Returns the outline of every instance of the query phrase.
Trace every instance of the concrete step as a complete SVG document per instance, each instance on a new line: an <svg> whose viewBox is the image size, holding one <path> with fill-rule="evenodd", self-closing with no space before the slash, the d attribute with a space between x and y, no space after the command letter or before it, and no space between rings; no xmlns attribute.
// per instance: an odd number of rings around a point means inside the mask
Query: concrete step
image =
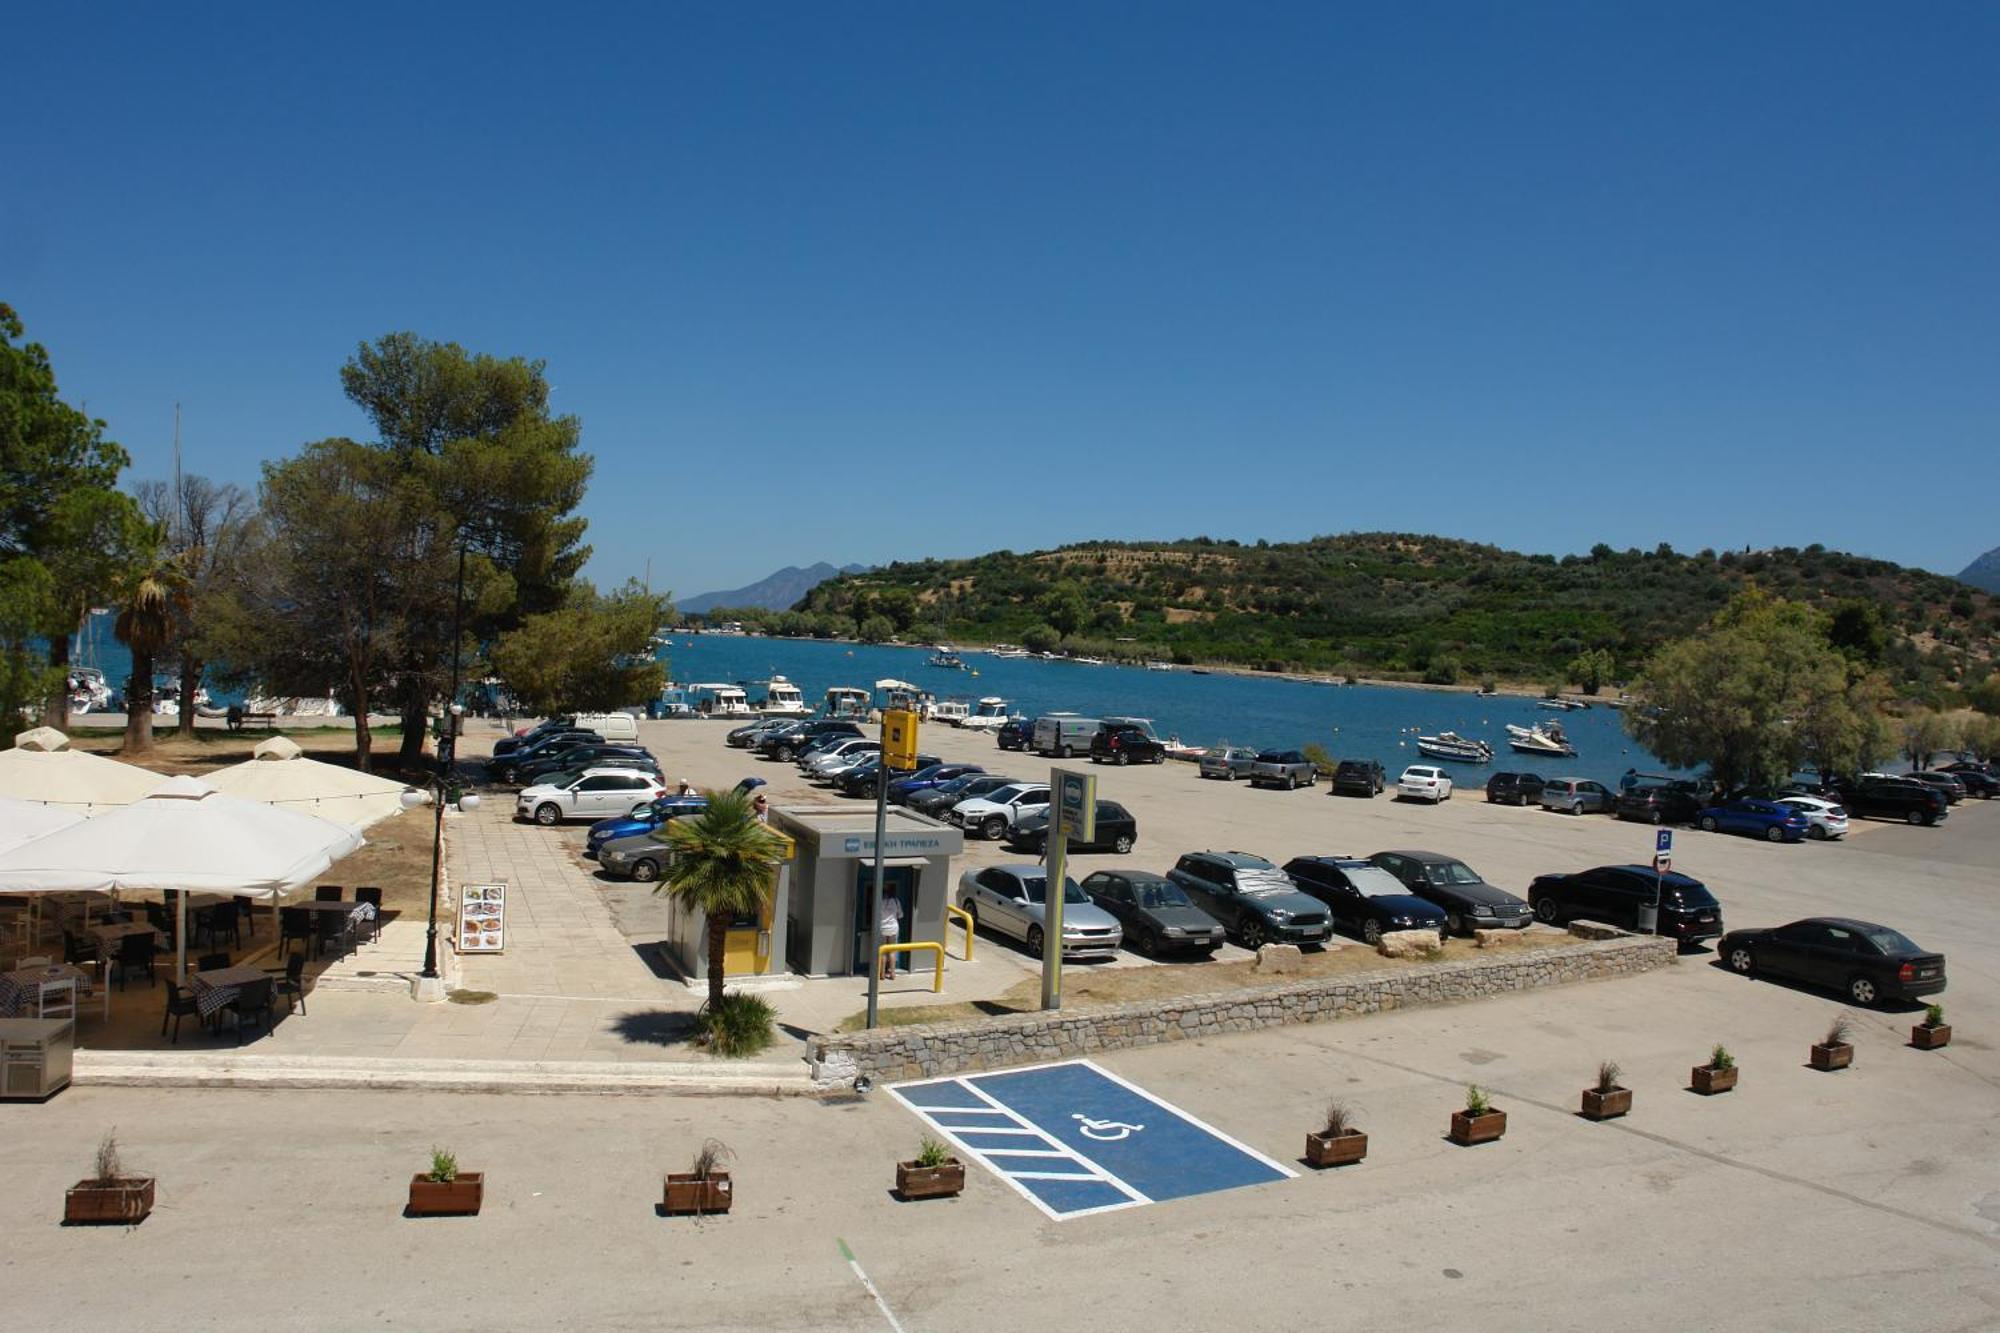
<svg viewBox="0 0 2000 1333"><path fill-rule="evenodd" d="M590 1093L763 1096L810 1096L829 1090L814 1082L804 1062L582 1062L473 1060L400 1060L383 1058L256 1054L224 1051L178 1052L84 1050L76 1052L73 1080L79 1086L246 1088L323 1088L492 1093Z"/></svg>

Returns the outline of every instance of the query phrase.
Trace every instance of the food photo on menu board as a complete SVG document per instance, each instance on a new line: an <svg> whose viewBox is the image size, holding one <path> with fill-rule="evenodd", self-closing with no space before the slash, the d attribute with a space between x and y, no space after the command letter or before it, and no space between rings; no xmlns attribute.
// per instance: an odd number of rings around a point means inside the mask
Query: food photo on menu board
<svg viewBox="0 0 2000 1333"><path fill-rule="evenodd" d="M504 945L505 884L478 884L465 886L459 906L459 952L499 952Z"/></svg>

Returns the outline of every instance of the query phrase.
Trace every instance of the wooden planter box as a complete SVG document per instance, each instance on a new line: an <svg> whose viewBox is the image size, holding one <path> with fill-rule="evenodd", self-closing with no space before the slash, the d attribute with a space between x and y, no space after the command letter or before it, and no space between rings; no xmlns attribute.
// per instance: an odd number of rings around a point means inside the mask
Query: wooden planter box
<svg viewBox="0 0 2000 1333"><path fill-rule="evenodd" d="M953 1156L937 1167L922 1167L911 1161L897 1162L896 1179L897 1192L907 1199L919 1199L956 1196L964 1189L965 1167Z"/></svg>
<svg viewBox="0 0 2000 1333"><path fill-rule="evenodd" d="M1451 1120L1450 1140L1462 1146L1469 1146L1497 1140L1504 1135L1507 1121L1505 1111L1492 1110L1477 1116L1462 1110L1453 1113Z"/></svg>
<svg viewBox="0 0 2000 1333"><path fill-rule="evenodd" d="M1919 1049L1929 1050L1940 1049L1950 1044L1952 1030L1949 1024L1943 1024L1933 1026L1918 1024L1912 1028L1910 1044Z"/></svg>
<svg viewBox="0 0 2000 1333"><path fill-rule="evenodd" d="M705 1178L688 1173L670 1173L665 1176L663 1210L668 1215L704 1215L729 1213L733 1198L732 1180L728 1172L713 1171Z"/></svg>
<svg viewBox="0 0 2000 1333"><path fill-rule="evenodd" d="M1367 1135L1362 1131L1350 1130L1336 1136L1310 1134L1306 1136L1306 1161L1315 1168L1327 1168L1359 1162L1365 1158L1368 1145Z"/></svg>
<svg viewBox="0 0 2000 1333"><path fill-rule="evenodd" d="M1853 1046L1848 1043L1831 1044L1819 1043L1811 1047L1810 1064L1813 1069L1825 1071L1832 1071L1850 1067L1853 1055Z"/></svg>
<svg viewBox="0 0 2000 1333"><path fill-rule="evenodd" d="M407 1213L411 1216L454 1216L479 1214L483 1201L483 1172L460 1172L453 1181L446 1182L434 1181L424 1174L414 1175L410 1184Z"/></svg>
<svg viewBox="0 0 2000 1333"><path fill-rule="evenodd" d="M155 1202L155 1179L151 1177L135 1177L106 1181L81 1181L66 1192L64 1224L117 1224L136 1225L148 1216Z"/></svg>
<svg viewBox="0 0 2000 1333"><path fill-rule="evenodd" d="M1585 1089L1582 1094L1582 1114L1591 1120L1600 1121L1625 1115L1631 1110L1633 1091L1623 1087L1615 1087L1606 1093L1595 1088Z"/></svg>
<svg viewBox="0 0 2000 1333"><path fill-rule="evenodd" d="M1703 1095L1713 1095L1728 1092L1736 1087L1740 1071L1735 1065L1725 1069L1717 1069L1710 1066L1697 1066L1691 1071L1691 1085L1694 1091Z"/></svg>

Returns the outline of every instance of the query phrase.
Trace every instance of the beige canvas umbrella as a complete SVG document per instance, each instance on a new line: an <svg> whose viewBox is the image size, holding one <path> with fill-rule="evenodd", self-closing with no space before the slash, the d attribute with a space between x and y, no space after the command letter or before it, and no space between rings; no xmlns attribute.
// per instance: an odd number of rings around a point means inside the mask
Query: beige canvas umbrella
<svg viewBox="0 0 2000 1333"><path fill-rule="evenodd" d="M38 804L0 796L0 853L81 822L84 815L64 807Z"/></svg>
<svg viewBox="0 0 2000 1333"><path fill-rule="evenodd" d="M67 735L43 726L16 735L13 749L0 751L0 796L33 803L67 808L82 816L93 816L138 801L159 788L166 780L165 775L93 754L71 749Z"/></svg>
<svg viewBox="0 0 2000 1333"><path fill-rule="evenodd" d="M298 744L280 735L258 744L250 760L205 775L203 780L221 792L322 818L363 829L403 810L402 795L411 789L404 783L305 757Z"/></svg>

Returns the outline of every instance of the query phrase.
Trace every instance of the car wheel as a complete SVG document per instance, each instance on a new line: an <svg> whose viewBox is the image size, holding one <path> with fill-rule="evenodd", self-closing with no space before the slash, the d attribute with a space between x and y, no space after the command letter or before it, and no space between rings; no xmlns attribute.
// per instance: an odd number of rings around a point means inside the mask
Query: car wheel
<svg viewBox="0 0 2000 1333"><path fill-rule="evenodd" d="M1296 790L1299 784L1298 779L1296 774L1287 774L1287 791Z"/></svg>
<svg viewBox="0 0 2000 1333"><path fill-rule="evenodd" d="M988 840L999 840L1008 829L1007 821L1003 817L995 815L985 820L982 826L983 835Z"/></svg>
<svg viewBox="0 0 2000 1333"><path fill-rule="evenodd" d="M1041 926L1030 926L1026 936L1026 945L1028 952L1039 957L1044 952L1045 936Z"/></svg>
<svg viewBox="0 0 2000 1333"><path fill-rule="evenodd" d="M658 879L660 870L658 863L649 858L636 861L631 869L631 878L637 882L646 883L653 882Z"/></svg>
<svg viewBox="0 0 2000 1333"><path fill-rule="evenodd" d="M1137 952L1147 956L1153 956L1159 954L1161 947L1160 940L1149 932L1135 932L1132 941L1133 946Z"/></svg>
<svg viewBox="0 0 2000 1333"><path fill-rule="evenodd" d="M1925 818L1922 812L1912 810L1906 814L1906 821L1911 825L1917 825L1923 822Z"/></svg>
<svg viewBox="0 0 2000 1333"><path fill-rule="evenodd" d="M1828 836L1827 832L1824 826L1814 824L1809 826L1808 833L1809 837L1819 840L1825 840Z"/></svg>
<svg viewBox="0 0 2000 1333"><path fill-rule="evenodd" d="M1748 947L1738 946L1730 951L1728 961L1732 970L1741 975L1750 976L1755 970L1754 959Z"/></svg>
<svg viewBox="0 0 2000 1333"><path fill-rule="evenodd" d="M1650 812L1650 823L1656 826L1660 825L1664 823L1664 816L1660 810L1655 809Z"/></svg>
<svg viewBox="0 0 2000 1333"><path fill-rule="evenodd" d="M1240 937L1244 947L1254 952L1266 942L1266 933L1262 923L1254 919L1244 921L1240 928Z"/></svg>
<svg viewBox="0 0 2000 1333"><path fill-rule="evenodd" d="M561 820L561 808L553 803L545 803L536 808L534 815L536 823L545 827L557 825Z"/></svg>
<svg viewBox="0 0 2000 1333"><path fill-rule="evenodd" d="M1162 750L1155 753L1151 758L1150 762L1156 765L1163 763L1165 758L1165 752Z"/></svg>
<svg viewBox="0 0 2000 1333"><path fill-rule="evenodd" d="M1859 1006L1873 1006L1879 998L1878 988L1873 980L1864 976L1858 976L1851 979L1848 986L1848 993L1853 1003Z"/></svg>
<svg viewBox="0 0 2000 1333"><path fill-rule="evenodd" d="M790 746L781 746L775 751L774 758L780 762L793 762L796 757L796 750Z"/></svg>
<svg viewBox="0 0 2000 1333"><path fill-rule="evenodd" d="M1553 925L1560 924L1561 908L1557 901L1551 897L1545 896L1535 902L1534 907L1536 918L1544 924Z"/></svg>
<svg viewBox="0 0 2000 1333"><path fill-rule="evenodd" d="M1133 846L1133 838L1129 835L1120 834L1113 842L1113 849L1116 854L1121 855L1129 854Z"/></svg>
<svg viewBox="0 0 2000 1333"><path fill-rule="evenodd" d="M1121 750L1118 754L1116 761L1117 766L1125 766L1129 765L1130 759L1129 753Z"/></svg>
<svg viewBox="0 0 2000 1333"><path fill-rule="evenodd" d="M1364 940L1372 945L1379 945L1383 932L1379 922L1371 920L1364 923L1362 932Z"/></svg>
<svg viewBox="0 0 2000 1333"><path fill-rule="evenodd" d="M1580 816L1583 812L1581 800L1571 804L1569 808L1568 813L1574 816Z"/></svg>
<svg viewBox="0 0 2000 1333"><path fill-rule="evenodd" d="M1059 753L1061 758L1068 759L1073 757L1073 749L1066 745L1059 748Z"/></svg>
<svg viewBox="0 0 2000 1333"><path fill-rule="evenodd" d="M1780 842L1784 841L1785 831L1781 826L1773 826L1767 829L1766 836L1767 840L1773 842Z"/></svg>
<svg viewBox="0 0 2000 1333"><path fill-rule="evenodd" d="M1462 918L1456 912L1448 912L1445 919L1443 934L1450 936L1460 935L1464 933Z"/></svg>
<svg viewBox="0 0 2000 1333"><path fill-rule="evenodd" d="M1712 833L1716 831L1718 826L1716 821L1713 817L1705 816L1700 820L1700 826L1703 831Z"/></svg>

